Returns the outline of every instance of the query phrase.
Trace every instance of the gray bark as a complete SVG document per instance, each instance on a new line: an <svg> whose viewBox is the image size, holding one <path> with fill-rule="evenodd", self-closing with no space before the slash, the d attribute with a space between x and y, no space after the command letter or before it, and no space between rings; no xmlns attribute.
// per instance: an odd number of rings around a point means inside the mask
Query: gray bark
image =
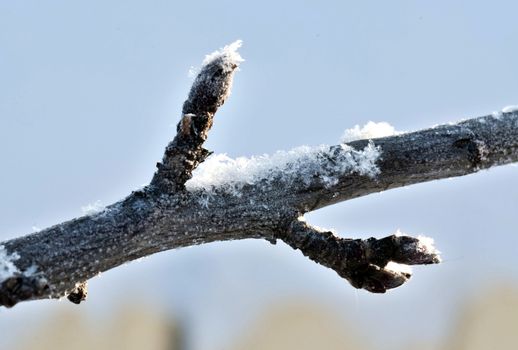
<svg viewBox="0 0 518 350"><path fill-rule="evenodd" d="M428 264L440 262L437 251L424 249L417 238L392 236L381 239L356 240L339 238L328 232L320 231L299 220L304 213L343 201L389 189L439 179L466 175L490 167L518 161L518 112L503 113L495 117L488 116L410 133L372 140L382 154L375 162L377 176L338 166L351 156L351 151L339 145L317 153L306 168L306 161L288 165L293 171L288 179L280 172L239 187L239 195L222 186L212 189L186 189L185 182L191 178L192 172L211 153L202 147L212 123L215 112L228 96L237 63L224 54L206 64L195 81L184 107L176 138L167 146L163 161L157 165L157 170L150 184L100 212L59 224L39 232L0 243L8 255L18 255L13 261L18 271L0 281L0 305L11 307L20 301L68 296L71 301L78 303L86 297L86 281L100 273L136 259L161 251L211 242L253 238L265 239L273 243L279 238L316 262L333 269L355 287L380 293L403 284L411 275L386 269L386 264L391 261L407 264ZM361 151L369 144L368 139L348 143L354 150ZM210 198L208 205L199 198Z"/></svg>

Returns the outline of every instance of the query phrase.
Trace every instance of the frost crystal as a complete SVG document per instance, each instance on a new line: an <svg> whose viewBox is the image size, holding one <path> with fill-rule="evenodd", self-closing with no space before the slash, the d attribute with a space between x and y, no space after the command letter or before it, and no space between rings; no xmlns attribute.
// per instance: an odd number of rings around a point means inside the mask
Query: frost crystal
<svg viewBox="0 0 518 350"><path fill-rule="evenodd" d="M242 45L242 40L238 40L226 46L219 50L214 51L213 53L207 55L202 63L202 66L205 66L214 61L218 59L223 59L228 61L237 65L244 61L244 60L237 51Z"/></svg>
<svg viewBox="0 0 518 350"><path fill-rule="evenodd" d="M13 262L17 260L21 257L16 253L8 254L3 245L0 245L0 282L1 282L10 277L15 273L19 273L20 271Z"/></svg>
<svg viewBox="0 0 518 350"><path fill-rule="evenodd" d="M374 178L380 171L376 163L382 151L371 142L362 150L356 150L345 144L335 147L324 145L316 147L303 146L287 151L279 151L274 154L248 158L242 157L234 159L224 154L212 155L193 172L193 178L186 183L187 189L191 191L202 189L209 191L220 189L238 196L243 186L256 184L261 182L267 185L275 180L281 181L289 185L293 185L295 181L299 181L306 185L310 184L316 179L320 180L327 188L339 182L337 177L353 173Z"/></svg>
<svg viewBox="0 0 518 350"><path fill-rule="evenodd" d="M493 111L491 114L493 118L498 119L500 119L502 116L502 112L498 111Z"/></svg>
<svg viewBox="0 0 518 350"><path fill-rule="evenodd" d="M505 113L510 113L517 112L518 110L518 105L510 105L512 106L507 106L502 109L502 112Z"/></svg>
<svg viewBox="0 0 518 350"><path fill-rule="evenodd" d="M362 127L355 125L355 127L350 129L346 129L341 139L342 143L346 143L358 140L366 139L370 139L383 137L401 134L401 132L396 131L395 128L386 122L380 122L378 123L370 121Z"/></svg>
<svg viewBox="0 0 518 350"><path fill-rule="evenodd" d="M199 68L192 66L191 66L188 71L188 77L193 79L197 76L199 72Z"/></svg>
<svg viewBox="0 0 518 350"><path fill-rule="evenodd" d="M433 238L428 237L420 235L416 237L418 238L406 237L412 239L409 241L404 243L401 247L408 260L410 265L419 264L435 264L441 262L440 253L434 246L434 242ZM398 229L394 235L397 237L402 237L407 236ZM398 240L400 243L402 242Z"/></svg>
<svg viewBox="0 0 518 350"><path fill-rule="evenodd" d="M189 94L189 100L193 99L195 100L200 99L206 102L211 101L215 98L217 100L209 103L215 103L219 106L228 98L231 92L231 88L233 79L233 73L237 70L240 63L244 61L237 51L242 46L242 41L238 40L206 56L199 70L191 67L190 74L196 75Z"/></svg>
<svg viewBox="0 0 518 350"><path fill-rule="evenodd" d="M393 235L397 237L404 236L405 234L399 229L397 229L395 233Z"/></svg>
<svg viewBox="0 0 518 350"><path fill-rule="evenodd" d="M419 251L424 253L428 255L436 255L440 262L440 256L441 252L437 250L434 246L434 239L429 237L423 236L418 236L418 243L417 248Z"/></svg>
<svg viewBox="0 0 518 350"><path fill-rule="evenodd" d="M81 208L83 215L90 215L95 214L101 212L104 208L100 200L95 201L95 202L82 207Z"/></svg>
<svg viewBox="0 0 518 350"><path fill-rule="evenodd" d="M211 197L210 193L206 193L204 194L203 194L198 198L198 202L200 206L206 209L209 208L210 201L212 196Z"/></svg>

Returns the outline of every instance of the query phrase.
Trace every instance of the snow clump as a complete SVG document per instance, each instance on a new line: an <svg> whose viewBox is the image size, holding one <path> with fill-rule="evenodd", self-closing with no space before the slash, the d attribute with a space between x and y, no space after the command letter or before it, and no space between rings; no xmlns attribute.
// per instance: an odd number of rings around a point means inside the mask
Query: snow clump
<svg viewBox="0 0 518 350"><path fill-rule="evenodd" d="M265 155L248 158L244 157L232 158L224 154L212 155L193 172L193 177L186 184L187 189L191 191L199 190L212 191L220 189L238 196L245 185L253 185L262 182L266 185L274 181L280 181L288 185L296 185L296 181L308 185L317 178L329 187L337 183L339 176L355 173L373 178L380 173L376 164L382 150L371 142L362 150L356 150L345 144L334 146L323 145L315 147L303 146L287 151L278 151L272 155Z"/></svg>
<svg viewBox="0 0 518 350"><path fill-rule="evenodd" d="M105 207L103 206L101 201L99 200L98 200L93 203L87 204L86 206L82 206L81 209L83 215L92 215L100 212L104 210Z"/></svg>
<svg viewBox="0 0 518 350"><path fill-rule="evenodd" d="M245 60L240 56L237 50L242 46L242 40L236 40L236 41L228 45L205 56L205 58L202 63L202 67L206 66L216 60L221 59L230 63L237 65Z"/></svg>
<svg viewBox="0 0 518 350"><path fill-rule="evenodd" d="M395 130L393 126L386 122L374 122L370 121L362 127L356 125L352 128L346 129L341 139L342 143L346 143L358 140L379 138L401 134L401 132Z"/></svg>
<svg viewBox="0 0 518 350"><path fill-rule="evenodd" d="M0 247L0 283L7 279L11 277L16 273L20 273L19 269L15 266L14 262L20 258L20 257L16 252L9 254L8 253L2 244Z"/></svg>

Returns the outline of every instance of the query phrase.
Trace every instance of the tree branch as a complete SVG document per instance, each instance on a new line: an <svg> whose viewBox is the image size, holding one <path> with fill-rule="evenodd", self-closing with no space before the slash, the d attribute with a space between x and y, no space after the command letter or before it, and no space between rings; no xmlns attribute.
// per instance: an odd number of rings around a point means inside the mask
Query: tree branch
<svg viewBox="0 0 518 350"><path fill-rule="evenodd" d="M202 147L212 126L214 114L230 94L234 73L239 64L242 60L236 50L241 46L242 42L238 41L209 56L208 56L194 82L187 99L184 103L182 111L182 117L177 126L177 135L166 148L162 162L157 164L157 170L150 184L164 192L169 192L183 189L186 181L191 178L192 171L211 153Z"/></svg>
<svg viewBox="0 0 518 350"><path fill-rule="evenodd" d="M390 189L434 180L471 174L495 166L503 165L518 161L518 110L511 111L467 120L454 124L441 125L433 128L374 140L375 144L381 151L380 159L376 163L380 173L375 177L365 177L356 173L342 174L336 172L326 175L335 177L339 180L331 185L316 185L304 192L304 199L297 198L297 203L292 204L302 211L313 210L342 201ZM335 146L330 148L333 155L329 162L339 161L344 152L341 146ZM356 149L362 149L368 144L368 140L359 140L348 144Z"/></svg>
<svg viewBox="0 0 518 350"><path fill-rule="evenodd" d="M381 239L356 240L339 238L328 232L322 232L298 220L304 213L332 204L383 190L431 180L464 175L493 166L518 161L518 112L514 111L401 135L372 140L361 140L341 145L306 148L248 160L219 162L216 156L206 159L210 152L202 147L212 123L214 114L229 95L234 73L241 59L236 51L240 43L235 43L207 57L185 104L175 139L167 146L164 157L149 185L97 213L62 223L39 232L0 243L0 305L12 306L21 301L68 296L71 301L78 303L86 297L86 281L102 272L141 257L165 250L217 241L257 238L273 241L280 239L318 263L333 269L355 287L374 292L382 292L400 285L410 278L410 274L389 266L392 262L403 264L427 264L439 262L438 254L425 239L402 236L391 236Z"/></svg>
<svg viewBox="0 0 518 350"><path fill-rule="evenodd" d="M407 281L411 276L410 271L390 269L387 265L391 262L408 265L427 264L434 264L440 262L439 252L434 249L431 239L423 237L419 238L397 235L388 236L382 239L370 238L366 240L356 239L346 239L335 236L332 232L319 230L299 220L292 222L286 235L282 236L282 240L295 249L299 249L306 256L312 260L337 272L339 276L348 280L354 288L364 289L374 293L383 293L387 290L398 287Z"/></svg>

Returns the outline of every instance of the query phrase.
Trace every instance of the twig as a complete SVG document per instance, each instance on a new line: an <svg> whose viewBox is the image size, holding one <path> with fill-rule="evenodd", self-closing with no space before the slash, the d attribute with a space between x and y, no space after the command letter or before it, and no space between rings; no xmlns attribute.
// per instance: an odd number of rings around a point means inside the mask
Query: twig
<svg viewBox="0 0 518 350"><path fill-rule="evenodd" d="M381 139L356 141L346 145L328 146L283 154L280 162L269 159L249 160L252 171L243 178L232 176L236 169L220 172L208 185L200 180L203 174L198 174L189 183L193 170L211 153L202 147L213 121L214 114L229 95L234 73L241 59L236 51L240 44L236 43L208 57L185 102L176 137L167 147L163 160L149 185L97 213L62 223L33 234L0 243L0 305L13 306L20 301L67 296L74 302L81 302L86 296L86 280L124 263L165 250L217 241L258 238L274 241L279 238L318 263L333 269L355 287L374 292L382 292L400 285L410 278L409 273L388 268L390 262L405 264L429 264L439 262L438 253L423 239L404 236L391 236L381 239L356 240L339 238L329 233L317 230L298 220L304 213L332 204L387 189L438 179L465 175L493 166L516 162L518 158L518 111L510 110L500 114Z"/></svg>

